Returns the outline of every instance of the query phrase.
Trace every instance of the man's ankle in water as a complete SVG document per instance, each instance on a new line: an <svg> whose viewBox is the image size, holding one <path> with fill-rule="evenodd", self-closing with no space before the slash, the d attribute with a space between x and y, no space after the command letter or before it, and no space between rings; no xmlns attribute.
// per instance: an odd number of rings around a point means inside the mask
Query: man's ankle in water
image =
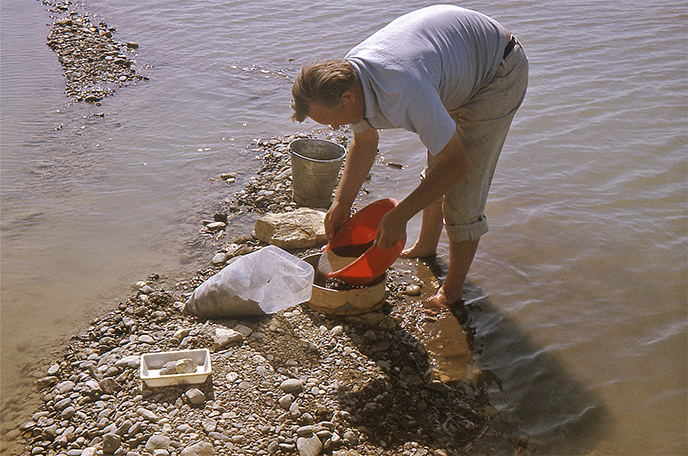
<svg viewBox="0 0 688 456"><path fill-rule="evenodd" d="M408 249L402 251L400 257L405 258L424 258L436 255L436 246L423 246L415 245Z"/></svg>
<svg viewBox="0 0 688 456"><path fill-rule="evenodd" d="M454 304L458 302L462 301L462 294L450 294L445 291L442 286L433 297L428 298L425 302L426 307L437 310L448 309Z"/></svg>

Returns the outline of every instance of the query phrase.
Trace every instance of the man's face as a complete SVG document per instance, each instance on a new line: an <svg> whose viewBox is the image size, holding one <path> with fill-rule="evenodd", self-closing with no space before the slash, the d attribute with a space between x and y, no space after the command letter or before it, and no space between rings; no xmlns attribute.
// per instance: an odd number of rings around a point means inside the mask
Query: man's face
<svg viewBox="0 0 688 456"><path fill-rule="evenodd" d="M329 109L325 108L318 103L311 103L309 110L309 117L318 123L331 126L334 130L338 130L340 126L344 125L355 124L359 122L363 119L363 105L356 102L355 98L351 96L349 92L345 92L342 96L342 101L339 106L333 109Z"/></svg>

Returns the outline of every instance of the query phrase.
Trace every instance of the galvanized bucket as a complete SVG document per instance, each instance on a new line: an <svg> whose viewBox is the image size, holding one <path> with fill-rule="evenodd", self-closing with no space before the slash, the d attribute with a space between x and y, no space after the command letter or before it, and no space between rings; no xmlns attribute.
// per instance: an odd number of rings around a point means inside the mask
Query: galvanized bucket
<svg viewBox="0 0 688 456"><path fill-rule="evenodd" d="M332 194L337 182L339 173L345 154L345 149L340 145L330 141L317 139L302 138L292 141L289 146L291 158L293 185L293 198L296 203L302 206L318 208L328 208L332 201Z"/></svg>

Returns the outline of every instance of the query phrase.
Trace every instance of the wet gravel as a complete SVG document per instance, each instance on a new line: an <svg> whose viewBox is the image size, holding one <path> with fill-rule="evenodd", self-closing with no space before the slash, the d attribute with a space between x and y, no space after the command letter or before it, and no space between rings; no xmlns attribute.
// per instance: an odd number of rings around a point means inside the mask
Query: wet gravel
<svg viewBox="0 0 688 456"><path fill-rule="evenodd" d="M136 51L139 46L134 42L120 42L115 39L116 29L103 21L92 20L88 13L81 11L76 3L69 0L61 1L41 0L51 14L53 22L47 40L47 45L55 52L62 67L66 82L65 92L71 100L95 103L112 94L120 87L148 79L136 72Z"/></svg>

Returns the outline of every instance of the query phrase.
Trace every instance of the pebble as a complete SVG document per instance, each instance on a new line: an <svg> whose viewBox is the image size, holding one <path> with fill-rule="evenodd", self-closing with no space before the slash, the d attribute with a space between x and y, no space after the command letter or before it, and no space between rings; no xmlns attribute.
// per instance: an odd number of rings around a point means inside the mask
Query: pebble
<svg viewBox="0 0 688 456"><path fill-rule="evenodd" d="M405 290L405 294L409 296L420 296L421 294L421 289L420 285L412 284L407 286Z"/></svg>
<svg viewBox="0 0 688 456"><path fill-rule="evenodd" d="M146 442L145 446L145 450L152 452L158 449L167 449L170 444L170 438L164 435L160 434L155 434L150 437Z"/></svg>
<svg viewBox="0 0 688 456"><path fill-rule="evenodd" d="M280 388L283 392L288 393L296 393L300 392L303 388L303 384L301 380L295 379L287 379L280 384Z"/></svg>
<svg viewBox="0 0 688 456"><path fill-rule="evenodd" d="M205 395L202 391L197 388L192 388L185 392L184 394L189 403L193 405L200 405L204 403L206 399Z"/></svg>
<svg viewBox="0 0 688 456"><path fill-rule="evenodd" d="M221 350L231 345L235 344L239 344L244 341L244 336L240 333L232 329L224 328L216 328L215 333L213 338L214 342L214 350L217 351Z"/></svg>
<svg viewBox="0 0 688 456"><path fill-rule="evenodd" d="M156 423L159 419L157 415L153 412L144 408L140 408L135 412L146 420L150 422Z"/></svg>
<svg viewBox="0 0 688 456"><path fill-rule="evenodd" d="M181 451L180 456L212 456L216 454L216 453L212 445L207 442L199 442L185 448Z"/></svg>
<svg viewBox="0 0 688 456"><path fill-rule="evenodd" d="M286 394L279 399L279 405L285 410L289 410L294 400L294 396L291 394Z"/></svg>
<svg viewBox="0 0 688 456"><path fill-rule="evenodd" d="M212 265L220 265L224 264L227 260L227 254L224 252L219 252L215 254L211 260Z"/></svg>
<svg viewBox="0 0 688 456"><path fill-rule="evenodd" d="M139 337L139 342L143 343L152 344L156 341L150 336L148 335L143 335Z"/></svg>
<svg viewBox="0 0 688 456"><path fill-rule="evenodd" d="M226 229L227 224L223 222L214 221L216 222L211 222L205 225L205 228L207 231L214 232Z"/></svg>
<svg viewBox="0 0 688 456"><path fill-rule="evenodd" d="M104 453L114 453L120 447L121 443L121 438L116 434L112 433L108 433L103 436L102 448Z"/></svg>
<svg viewBox="0 0 688 456"><path fill-rule="evenodd" d="M299 456L321 456L323 448L323 444L317 436L312 435L309 437L299 437L296 442L297 448L299 452Z"/></svg>

